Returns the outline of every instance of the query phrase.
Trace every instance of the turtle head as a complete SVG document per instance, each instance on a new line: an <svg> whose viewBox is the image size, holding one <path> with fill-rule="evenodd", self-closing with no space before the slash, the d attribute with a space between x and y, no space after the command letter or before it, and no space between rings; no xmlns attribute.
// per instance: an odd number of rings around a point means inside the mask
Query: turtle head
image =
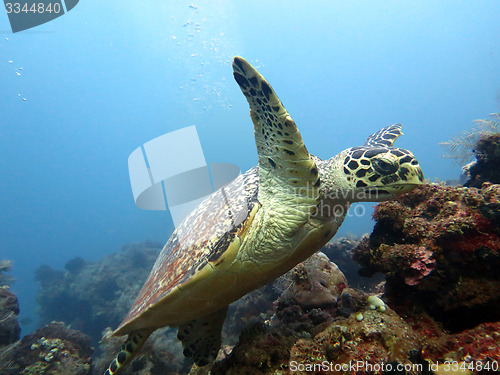
<svg viewBox="0 0 500 375"><path fill-rule="evenodd" d="M344 185L352 196L352 201L382 201L392 199L413 189L423 183L424 176L417 160L410 151L394 147L380 146L361 146L345 150L338 155L337 173L341 174L344 178Z"/></svg>

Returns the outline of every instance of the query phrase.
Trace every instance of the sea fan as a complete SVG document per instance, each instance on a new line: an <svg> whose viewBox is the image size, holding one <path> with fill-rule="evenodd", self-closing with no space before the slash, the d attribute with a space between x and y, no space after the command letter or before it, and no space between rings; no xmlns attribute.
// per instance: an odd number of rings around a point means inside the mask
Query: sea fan
<svg viewBox="0 0 500 375"><path fill-rule="evenodd" d="M476 127L457 136L454 136L450 141L442 142L439 144L447 150L446 154L442 155L442 157L455 159L455 163L463 165L471 161L477 152L476 147L480 139L486 136L489 136L500 132L500 113L493 113L489 115L492 119L482 119L474 120Z"/></svg>

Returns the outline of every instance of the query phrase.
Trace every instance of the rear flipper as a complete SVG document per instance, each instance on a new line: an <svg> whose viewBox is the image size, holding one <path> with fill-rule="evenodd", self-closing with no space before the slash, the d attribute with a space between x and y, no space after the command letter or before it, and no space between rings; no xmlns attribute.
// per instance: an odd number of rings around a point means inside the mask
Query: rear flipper
<svg viewBox="0 0 500 375"><path fill-rule="evenodd" d="M184 348L183 354L187 357L191 357L197 366L204 366L214 361L220 348L221 342L221 330L224 322L228 306L213 313L194 320L179 326L178 331L177 338L181 341Z"/></svg>
<svg viewBox="0 0 500 375"><path fill-rule="evenodd" d="M140 329L129 333L127 339L121 348L119 353L111 363L108 368L103 375L112 375L117 373L133 359L144 344L147 339L154 330L148 329Z"/></svg>

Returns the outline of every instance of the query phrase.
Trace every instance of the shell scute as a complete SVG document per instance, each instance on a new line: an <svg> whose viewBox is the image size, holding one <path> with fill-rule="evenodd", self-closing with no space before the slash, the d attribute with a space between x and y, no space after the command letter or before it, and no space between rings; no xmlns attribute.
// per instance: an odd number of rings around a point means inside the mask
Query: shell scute
<svg viewBox="0 0 500 375"><path fill-rule="evenodd" d="M245 231L245 227L248 223L247 219L257 203L258 183L258 168L253 168L215 192L206 199L192 212L188 216L174 232L167 242L155 263L146 282L140 292L127 316L117 330L118 331L130 321L140 317L142 313L159 301L165 298L178 287L178 291L182 293L182 285L187 282L196 274L202 271L208 265L217 264L217 260L222 257L233 242L235 238Z"/></svg>

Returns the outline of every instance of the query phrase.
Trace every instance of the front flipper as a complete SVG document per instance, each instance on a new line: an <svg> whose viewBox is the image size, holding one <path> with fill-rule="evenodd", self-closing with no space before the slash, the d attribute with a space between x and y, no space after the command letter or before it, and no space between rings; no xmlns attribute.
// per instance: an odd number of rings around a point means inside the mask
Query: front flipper
<svg viewBox="0 0 500 375"><path fill-rule="evenodd" d="M319 201L319 188L320 182L318 170L314 161L306 149L297 126L265 78L246 61L240 57L235 57L233 64L233 74L249 104L251 117L254 124L255 138L259 159L259 186L258 199L263 205L273 201L277 202L276 209L286 208L287 214L289 213L289 207L295 207L298 220L296 224L298 226L309 219L309 215L313 213ZM283 203L288 199L288 204Z"/></svg>
<svg viewBox="0 0 500 375"><path fill-rule="evenodd" d="M151 334L155 330L149 329L144 329L140 330L136 330L129 333L127 339L120 349L120 351L116 357L111 363L107 370L105 371L104 375L113 375L117 373L135 357L147 339Z"/></svg>
<svg viewBox="0 0 500 375"><path fill-rule="evenodd" d="M221 331L226 315L228 307L227 306L217 311L179 326L177 337L182 343L184 349L183 353L186 357L190 357L199 366L204 366L214 361L221 346Z"/></svg>
<svg viewBox="0 0 500 375"><path fill-rule="evenodd" d="M393 124L378 131L370 136L362 146L367 146L392 147L396 139L403 134L401 130L402 126L401 124Z"/></svg>

